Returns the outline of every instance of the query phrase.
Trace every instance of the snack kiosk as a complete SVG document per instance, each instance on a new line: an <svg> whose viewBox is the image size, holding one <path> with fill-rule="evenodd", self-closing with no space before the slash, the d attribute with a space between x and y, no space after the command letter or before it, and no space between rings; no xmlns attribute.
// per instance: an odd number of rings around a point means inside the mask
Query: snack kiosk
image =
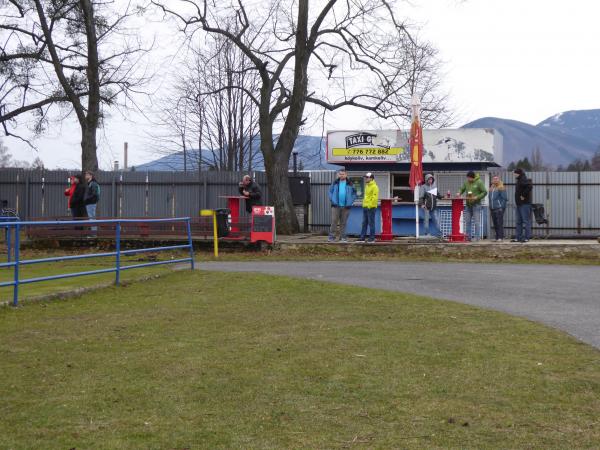
<svg viewBox="0 0 600 450"><path fill-rule="evenodd" d="M379 188L380 205L383 199L385 225L382 225L381 205L376 216L376 228L381 239L386 240L393 236L416 236L416 229L414 193L409 187L410 157L408 145L409 130L357 130L351 131L327 131L327 163L343 166L347 170L349 180L353 183L358 195L348 218L347 231L349 235L359 235L362 222L362 201L364 189L364 174L371 171ZM423 130L424 149L423 154L423 172L433 174L439 191L447 198L437 201L443 225L447 217L448 230L436 230L431 222L429 230L448 236L452 233L450 219L452 198L465 181L467 172L471 170L479 174L485 185L489 186L491 169L502 166L502 135L495 129L465 128L461 129L447 129ZM488 203L487 197L482 202L482 229L484 236L487 232ZM423 211L418 207L420 236L423 230Z"/></svg>

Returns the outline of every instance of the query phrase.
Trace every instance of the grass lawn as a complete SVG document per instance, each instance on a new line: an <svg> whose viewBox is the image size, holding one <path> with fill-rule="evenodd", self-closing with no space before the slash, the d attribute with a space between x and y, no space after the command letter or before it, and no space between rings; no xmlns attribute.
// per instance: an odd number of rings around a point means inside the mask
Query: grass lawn
<svg viewBox="0 0 600 450"><path fill-rule="evenodd" d="M79 298L0 309L0 448L34 449L359 448L416 448L597 448L600 441L600 352L557 331L508 315L416 296L262 275L181 272L124 287L102 289Z"/></svg>

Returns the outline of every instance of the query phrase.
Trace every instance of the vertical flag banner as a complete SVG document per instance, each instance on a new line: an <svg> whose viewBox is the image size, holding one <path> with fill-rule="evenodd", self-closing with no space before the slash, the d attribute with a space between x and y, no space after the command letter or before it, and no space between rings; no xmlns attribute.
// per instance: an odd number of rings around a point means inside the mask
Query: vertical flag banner
<svg viewBox="0 0 600 450"><path fill-rule="evenodd" d="M412 104L413 108L413 115L409 142L410 154L410 170L409 185L413 191L419 184L423 182L422 166L423 150L423 142L422 129L419 116L419 101L414 95Z"/></svg>
<svg viewBox="0 0 600 450"><path fill-rule="evenodd" d="M409 184L414 193L415 211L415 235L418 240L419 237L419 209L418 205L419 195L419 186L423 181L422 167L423 147L423 138L419 115L420 104L416 95L413 95L412 102L412 121L409 141L410 157L410 169Z"/></svg>

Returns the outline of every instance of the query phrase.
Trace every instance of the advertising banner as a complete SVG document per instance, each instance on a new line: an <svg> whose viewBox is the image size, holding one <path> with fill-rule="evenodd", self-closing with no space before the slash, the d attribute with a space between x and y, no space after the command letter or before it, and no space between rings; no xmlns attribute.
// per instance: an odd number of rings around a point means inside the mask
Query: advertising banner
<svg viewBox="0 0 600 450"><path fill-rule="evenodd" d="M342 131L328 132L327 139L327 159L329 163L347 164L348 163L383 163L398 162L408 160L408 134L401 130L378 130L376 131Z"/></svg>
<svg viewBox="0 0 600 450"><path fill-rule="evenodd" d="M411 159L409 148L409 130L381 130L355 131L328 131L327 136L327 163L345 165L355 163L410 163ZM480 162L502 164L502 135L494 129L470 128L463 129L445 129L423 130L423 144L422 163L451 163Z"/></svg>

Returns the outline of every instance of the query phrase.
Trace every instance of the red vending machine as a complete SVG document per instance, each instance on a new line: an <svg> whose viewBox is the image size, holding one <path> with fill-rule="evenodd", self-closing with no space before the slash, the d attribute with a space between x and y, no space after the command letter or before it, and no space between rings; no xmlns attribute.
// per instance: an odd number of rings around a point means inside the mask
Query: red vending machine
<svg viewBox="0 0 600 450"><path fill-rule="evenodd" d="M461 230L462 217L464 208L464 199L460 197L453 197L452 200L452 211L451 216L452 224L451 233L449 237L450 242L465 242L465 234Z"/></svg>
<svg viewBox="0 0 600 450"><path fill-rule="evenodd" d="M252 211L251 229L250 236L250 241L253 243L263 241L272 244L275 242L276 231L275 230L275 222L274 207L270 206L253 206Z"/></svg>
<svg viewBox="0 0 600 450"><path fill-rule="evenodd" d="M392 232L392 203L393 199L385 198L381 198L381 221L382 231L379 237L381 241L390 241L394 239L394 236Z"/></svg>

